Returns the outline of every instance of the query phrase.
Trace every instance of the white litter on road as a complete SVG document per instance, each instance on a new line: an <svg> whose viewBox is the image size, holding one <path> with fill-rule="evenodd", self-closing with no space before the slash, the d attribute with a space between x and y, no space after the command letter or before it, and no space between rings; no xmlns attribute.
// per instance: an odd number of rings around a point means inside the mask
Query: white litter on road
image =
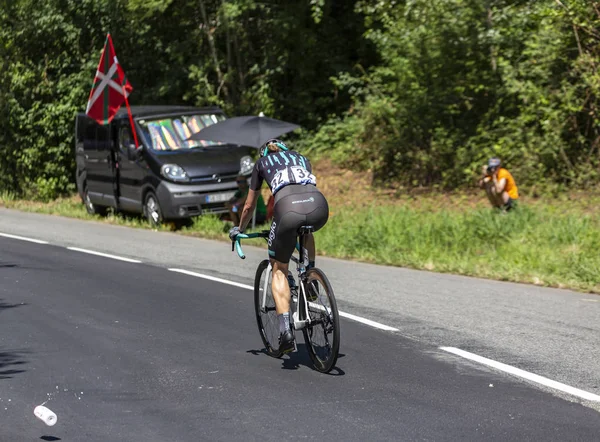
<svg viewBox="0 0 600 442"><path fill-rule="evenodd" d="M34 410L34 415L39 419L43 421L46 425L51 426L55 425L57 421L57 417L56 414L46 407L42 405L38 405Z"/></svg>

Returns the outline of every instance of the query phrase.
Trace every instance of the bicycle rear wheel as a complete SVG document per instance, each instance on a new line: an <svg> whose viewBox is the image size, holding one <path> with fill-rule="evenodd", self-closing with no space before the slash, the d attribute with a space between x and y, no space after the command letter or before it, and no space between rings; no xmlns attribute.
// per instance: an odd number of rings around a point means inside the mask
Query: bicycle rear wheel
<svg viewBox="0 0 600 442"><path fill-rule="evenodd" d="M303 330L304 337L310 357L316 370L327 374L334 367L338 357L340 341L340 334L339 315L333 290L325 274L320 269L315 268L308 270L305 286L305 292L314 296L308 296L308 314L312 323Z"/></svg>
<svg viewBox="0 0 600 442"><path fill-rule="evenodd" d="M259 265L256 272L254 288L254 301L257 324L267 354L278 359L282 354L278 351L279 324L274 300L271 287L271 276L267 275L267 269L269 264L269 260L264 260ZM268 281L264 308L262 307L263 303L263 292L265 285L265 280L268 276Z"/></svg>

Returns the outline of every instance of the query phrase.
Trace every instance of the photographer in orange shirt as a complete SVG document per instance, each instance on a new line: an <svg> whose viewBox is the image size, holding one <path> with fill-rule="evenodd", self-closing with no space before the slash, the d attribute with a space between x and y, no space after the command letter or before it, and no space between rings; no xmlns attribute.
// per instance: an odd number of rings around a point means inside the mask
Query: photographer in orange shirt
<svg viewBox="0 0 600 442"><path fill-rule="evenodd" d="M489 200L493 207L508 211L516 207L516 203L519 197L518 188L513 177L508 170L502 168L500 159L496 158L492 158L488 161L488 165L483 167L483 176L479 181L479 186L485 189Z"/></svg>

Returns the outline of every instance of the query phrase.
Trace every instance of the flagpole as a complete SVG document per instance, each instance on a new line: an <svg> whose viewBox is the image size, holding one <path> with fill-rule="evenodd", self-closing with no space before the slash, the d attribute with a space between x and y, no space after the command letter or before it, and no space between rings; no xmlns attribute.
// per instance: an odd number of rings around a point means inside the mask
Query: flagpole
<svg viewBox="0 0 600 442"><path fill-rule="evenodd" d="M135 142L136 150L139 146L138 140L137 136L132 115L128 101L127 95L124 86L122 86L124 96L127 109L129 117L131 128Z"/></svg>
<svg viewBox="0 0 600 442"><path fill-rule="evenodd" d="M136 148L136 150L139 146L137 135L134 124L129 104L128 99L127 93L125 88L125 84L122 84L122 88L123 96L124 97L127 109L131 128L133 135ZM112 41L112 37L109 32L107 35L107 40L111 41L110 42L111 47L113 47L113 51L114 51L114 47ZM116 61L116 56L115 59Z"/></svg>

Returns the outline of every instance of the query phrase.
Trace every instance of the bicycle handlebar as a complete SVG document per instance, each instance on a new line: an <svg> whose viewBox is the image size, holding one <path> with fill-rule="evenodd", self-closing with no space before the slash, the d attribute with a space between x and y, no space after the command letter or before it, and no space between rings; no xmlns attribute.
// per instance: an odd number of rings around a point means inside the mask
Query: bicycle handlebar
<svg viewBox="0 0 600 442"><path fill-rule="evenodd" d="M236 238L232 243L232 252L235 249L238 255L241 259L245 259L246 257L242 250L241 243L241 239L245 239L262 237L266 238L270 232L266 231L265 232L251 233L247 234L243 233L238 234Z"/></svg>

